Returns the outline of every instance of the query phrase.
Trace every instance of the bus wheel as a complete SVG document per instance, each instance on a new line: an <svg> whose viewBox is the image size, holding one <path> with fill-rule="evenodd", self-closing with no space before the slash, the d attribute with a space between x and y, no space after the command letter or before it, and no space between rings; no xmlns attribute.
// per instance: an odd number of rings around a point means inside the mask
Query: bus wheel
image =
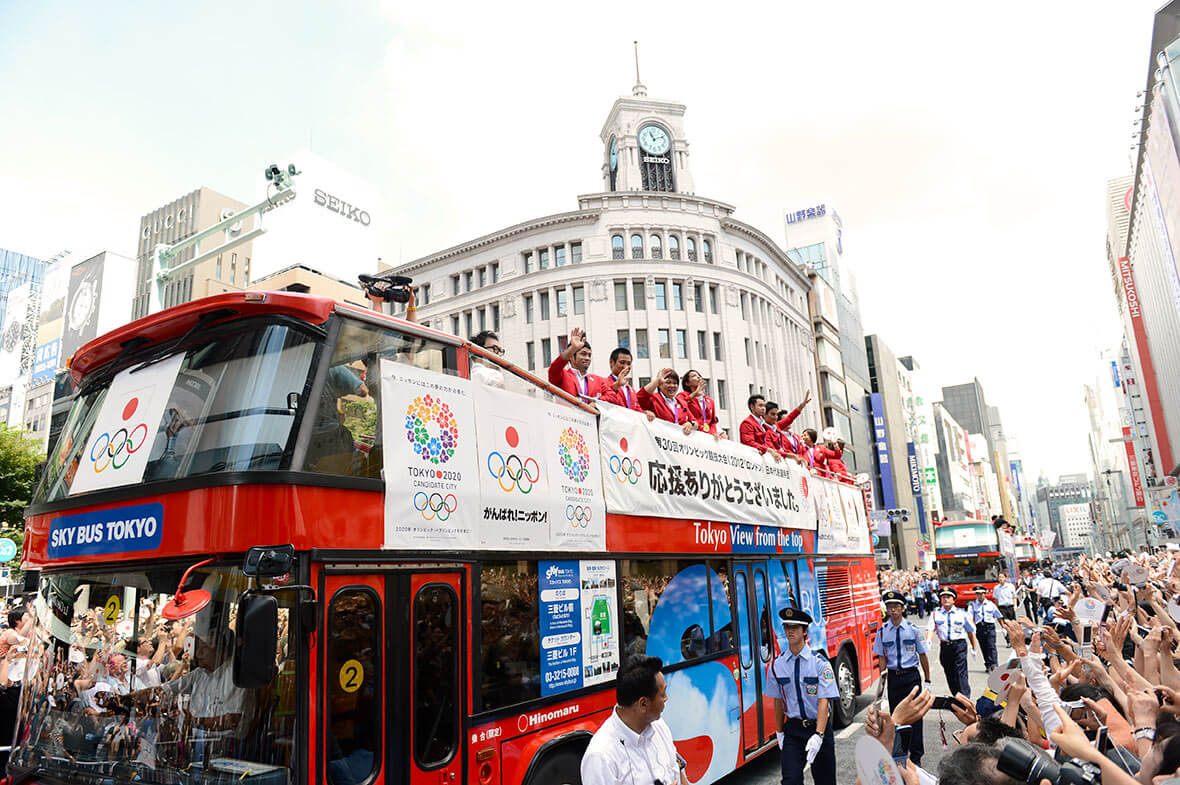
<svg viewBox="0 0 1180 785"><path fill-rule="evenodd" d="M563 744L557 749L547 754L530 770L526 785L581 785L580 769L581 757L584 747L580 749L573 745Z"/></svg>
<svg viewBox="0 0 1180 785"><path fill-rule="evenodd" d="M856 712L857 678L855 670L846 651L842 651L836 660L835 671L836 680L839 692L839 697L835 704L835 727L842 728L848 726L852 721Z"/></svg>

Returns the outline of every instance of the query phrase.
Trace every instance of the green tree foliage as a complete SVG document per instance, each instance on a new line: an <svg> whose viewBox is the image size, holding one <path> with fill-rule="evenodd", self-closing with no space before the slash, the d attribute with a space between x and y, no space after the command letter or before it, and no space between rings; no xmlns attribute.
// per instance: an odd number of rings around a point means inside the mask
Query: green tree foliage
<svg viewBox="0 0 1180 785"><path fill-rule="evenodd" d="M38 442L27 437L24 432L0 425L0 537L8 537L16 542L18 549L18 559L23 546L24 532L24 511L31 499L36 465L43 459Z"/></svg>

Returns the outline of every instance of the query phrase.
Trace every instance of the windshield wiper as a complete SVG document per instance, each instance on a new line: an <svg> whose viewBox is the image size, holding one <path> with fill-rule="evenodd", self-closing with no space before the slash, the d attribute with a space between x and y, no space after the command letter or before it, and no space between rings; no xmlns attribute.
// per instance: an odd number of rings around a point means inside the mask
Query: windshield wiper
<svg viewBox="0 0 1180 785"><path fill-rule="evenodd" d="M171 355L171 350L183 345L190 336L213 322L226 317L237 315L237 311L226 308L222 308L202 314L192 328L176 339L160 347L155 357L149 359L132 369L131 374L141 370L165 359Z"/></svg>

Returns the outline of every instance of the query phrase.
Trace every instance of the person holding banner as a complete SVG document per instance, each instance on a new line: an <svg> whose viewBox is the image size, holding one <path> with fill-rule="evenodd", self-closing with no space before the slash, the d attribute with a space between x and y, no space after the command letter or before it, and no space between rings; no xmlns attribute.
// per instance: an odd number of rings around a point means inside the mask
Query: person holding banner
<svg viewBox="0 0 1180 785"><path fill-rule="evenodd" d="M571 395L582 399L597 398L603 387L611 385L606 379L588 373L592 357L592 352L583 329L575 327L571 330L566 348L553 360L548 370L548 381Z"/></svg>
<svg viewBox="0 0 1180 785"><path fill-rule="evenodd" d="M655 417L680 426L684 434L688 435L697 427L689 415L687 408L681 405L676 396L680 380L678 375L672 368L665 368L660 370L656 377L643 388L639 390L638 399L641 408L654 413Z"/></svg>
<svg viewBox="0 0 1180 785"><path fill-rule="evenodd" d="M767 670L766 694L773 698L778 742L781 749L782 785L802 785L804 766L810 765L815 785L833 785L837 782L833 730L830 720L830 704L840 696L831 664L824 655L813 652L807 644L807 631L812 622L811 616L800 609L788 607L779 611L789 648L771 662Z"/></svg>

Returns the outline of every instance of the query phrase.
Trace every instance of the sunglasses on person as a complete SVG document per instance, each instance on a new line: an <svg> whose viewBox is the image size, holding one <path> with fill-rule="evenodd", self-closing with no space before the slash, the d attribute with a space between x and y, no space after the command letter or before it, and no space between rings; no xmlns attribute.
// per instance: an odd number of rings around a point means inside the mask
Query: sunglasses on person
<svg viewBox="0 0 1180 785"><path fill-rule="evenodd" d="M497 345L483 347L485 350L500 356L504 356L505 352L504 347Z"/></svg>

